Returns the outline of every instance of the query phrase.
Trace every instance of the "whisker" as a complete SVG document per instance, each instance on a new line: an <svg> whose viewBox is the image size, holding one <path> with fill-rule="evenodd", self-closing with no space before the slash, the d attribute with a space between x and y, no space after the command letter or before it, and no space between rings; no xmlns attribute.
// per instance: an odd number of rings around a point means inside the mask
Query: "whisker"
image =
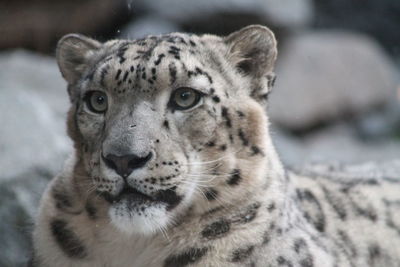
<svg viewBox="0 0 400 267"><path fill-rule="evenodd" d="M197 184L204 185L208 185L212 182L219 177L213 176L207 177L207 179L198 179L203 176L185 176L186 179L181 181L181 182L184 181L189 182L193 182Z"/></svg>
<svg viewBox="0 0 400 267"><path fill-rule="evenodd" d="M241 148L237 150L232 153L229 153L221 157L214 160L208 161L195 162L184 164L181 165L203 165L210 164L220 161L225 158L229 157L233 154L237 154L238 153L242 150L244 149L242 148Z"/></svg>
<svg viewBox="0 0 400 267"><path fill-rule="evenodd" d="M166 226L160 226L159 229L161 232L164 238L169 242L170 242L170 239L168 235Z"/></svg>
<svg viewBox="0 0 400 267"><path fill-rule="evenodd" d="M186 176L191 177L229 177L233 174L212 174L200 173L198 174L186 174Z"/></svg>

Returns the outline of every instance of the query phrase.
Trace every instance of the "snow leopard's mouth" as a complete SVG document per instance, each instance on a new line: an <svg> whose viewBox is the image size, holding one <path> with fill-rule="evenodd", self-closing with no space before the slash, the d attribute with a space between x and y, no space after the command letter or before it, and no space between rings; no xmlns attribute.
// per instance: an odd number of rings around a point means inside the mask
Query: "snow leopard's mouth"
<svg viewBox="0 0 400 267"><path fill-rule="evenodd" d="M176 187L169 188L164 190L160 190L156 193L154 197L149 196L129 186L125 186L121 192L118 195L114 196L107 192L99 192L102 197L111 204L116 204L124 200L130 203L144 203L148 204L153 203L163 203L167 205L167 210L170 210L177 206L183 198L176 193Z"/></svg>
<svg viewBox="0 0 400 267"><path fill-rule="evenodd" d="M137 190L129 186L124 186L123 190L118 194L114 196L107 192L101 192L100 195L107 201L112 204L119 203L120 201L124 199L130 202L151 202L155 201L155 199L145 194L144 194Z"/></svg>

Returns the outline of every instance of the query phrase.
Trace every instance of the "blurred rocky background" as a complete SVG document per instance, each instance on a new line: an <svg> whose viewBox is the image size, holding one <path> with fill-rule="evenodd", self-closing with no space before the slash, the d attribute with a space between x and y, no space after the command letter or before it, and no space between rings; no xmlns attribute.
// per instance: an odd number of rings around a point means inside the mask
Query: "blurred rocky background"
<svg viewBox="0 0 400 267"><path fill-rule="evenodd" d="M23 266L29 254L31 226L40 196L47 182L60 169L72 146L65 133L65 116L69 104L65 84L57 68L54 58L55 44L62 35L72 32L80 32L101 40L113 38L137 38L145 35L179 31L202 33L227 34L249 24L265 24L275 31L279 42L279 54L276 71L277 81L270 99L269 109L272 122L272 135L284 163L293 168L312 162L333 162L337 164L373 163L344 169L360 174L385 173L382 169L399 170L399 162L393 165L387 162L400 157L400 17L400 0L394 0L141 0L60 0L0 1L0 228L0 266Z"/></svg>

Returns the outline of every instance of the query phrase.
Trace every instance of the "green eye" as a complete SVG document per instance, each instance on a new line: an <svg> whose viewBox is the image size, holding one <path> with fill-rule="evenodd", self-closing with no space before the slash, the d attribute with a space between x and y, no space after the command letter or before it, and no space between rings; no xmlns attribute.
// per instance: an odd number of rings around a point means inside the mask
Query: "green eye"
<svg viewBox="0 0 400 267"><path fill-rule="evenodd" d="M99 113L104 113L107 109L108 105L107 96L104 92L98 91L90 91L86 94L85 99L86 103L89 109L94 112Z"/></svg>
<svg viewBox="0 0 400 267"><path fill-rule="evenodd" d="M174 109L179 110L184 110L189 109L193 107L197 104L198 104L202 97L201 93L191 88L186 87L183 87L176 89L173 93L171 97L170 104Z"/></svg>

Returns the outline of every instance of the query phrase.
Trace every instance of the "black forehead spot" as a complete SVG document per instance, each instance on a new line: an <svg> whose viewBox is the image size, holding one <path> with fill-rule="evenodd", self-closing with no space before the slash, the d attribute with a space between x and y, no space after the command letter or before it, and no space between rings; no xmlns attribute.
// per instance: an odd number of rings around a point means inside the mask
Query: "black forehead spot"
<svg viewBox="0 0 400 267"><path fill-rule="evenodd" d="M169 64L168 69L169 67L170 79L170 84L174 84L176 82L177 74L177 68L175 64L175 62L174 64L173 62Z"/></svg>
<svg viewBox="0 0 400 267"><path fill-rule="evenodd" d="M159 47L163 47L167 49L167 53L173 56L175 59L180 60L181 57L180 54L182 47L187 46L188 49L194 46L190 42L190 47L186 40L184 40L188 37L179 35L169 34L164 35L156 36L149 36L149 37L132 41L131 44L137 45L138 50L136 51L137 55L132 59L137 60L135 59L149 60L152 56L155 48ZM161 54L153 61L156 66L160 64L162 60L166 55L165 54Z"/></svg>
<svg viewBox="0 0 400 267"><path fill-rule="evenodd" d="M173 55L176 58L174 59L178 59L179 61L180 57L180 53L181 49L177 48L177 47L172 45L172 46L169 47L169 49L168 53Z"/></svg>
<svg viewBox="0 0 400 267"><path fill-rule="evenodd" d="M167 34L159 37L160 39L172 44L183 44L187 45L187 43L183 37L178 35L172 34Z"/></svg>
<svg viewBox="0 0 400 267"><path fill-rule="evenodd" d="M201 75L205 76L208 80L211 85L213 82L213 80L211 76L208 72L204 70L199 67L194 67L196 68L192 71L188 71L187 74L189 78L193 76L197 76Z"/></svg>
<svg viewBox="0 0 400 267"><path fill-rule="evenodd" d="M119 63L121 64L126 61L125 52L128 50L129 46L129 42L124 42L126 43L122 43L120 47L118 48L117 52L117 56L119 59Z"/></svg>
<svg viewBox="0 0 400 267"><path fill-rule="evenodd" d="M194 41L190 40L189 41L189 42L191 46L196 47L196 43Z"/></svg>
<svg viewBox="0 0 400 267"><path fill-rule="evenodd" d="M104 87L105 87L104 81L105 77L108 73L108 70L110 66L108 65L107 65L101 69L100 76L100 85Z"/></svg>
<svg viewBox="0 0 400 267"><path fill-rule="evenodd" d="M115 77L115 80L118 80L122 72L122 70L120 69L118 69Z"/></svg>
<svg viewBox="0 0 400 267"><path fill-rule="evenodd" d="M157 58L154 62L154 63L156 66L160 64L162 60L165 56L165 54L159 54Z"/></svg>
<svg viewBox="0 0 400 267"><path fill-rule="evenodd" d="M126 70L123 77L123 81L124 83L127 79L129 73L128 69L127 72Z"/></svg>
<svg viewBox="0 0 400 267"><path fill-rule="evenodd" d="M138 43L137 41L136 44L145 43L142 48L136 52L139 54L137 56L143 60L149 60L152 56L154 51L160 44L163 40L160 38L156 38L158 37L152 38L152 37ZM147 48L145 47L144 46L147 46Z"/></svg>

